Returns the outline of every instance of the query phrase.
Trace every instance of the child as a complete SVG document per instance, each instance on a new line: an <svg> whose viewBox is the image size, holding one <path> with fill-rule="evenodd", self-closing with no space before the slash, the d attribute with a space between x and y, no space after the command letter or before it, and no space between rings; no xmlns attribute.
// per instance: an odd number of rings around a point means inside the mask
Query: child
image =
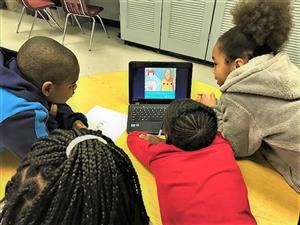
<svg viewBox="0 0 300 225"><path fill-rule="evenodd" d="M37 138L45 136L51 131L56 128L71 129L72 127L81 128L87 126L87 121L85 116L80 113L74 113L69 106L64 103L74 94L79 74L79 65L75 55L69 50L54 40L46 37L33 37L24 43L20 48L18 53L4 48L0 48L0 102L1 106L0 123L0 145L14 152L18 157L23 158L29 150L32 144Z"/></svg>
<svg viewBox="0 0 300 225"><path fill-rule="evenodd" d="M235 161L230 144L217 133L217 119L213 110L192 100L187 100L176 100L171 103L167 109L163 123L166 136L166 142L155 136L138 132L133 132L128 135L128 147L141 163L149 169L155 177L157 186L158 196L163 225L196 225L221 224L240 225L257 224L250 211L247 195L247 190L238 166Z"/></svg>
<svg viewBox="0 0 300 225"><path fill-rule="evenodd" d="M290 1L278 1L258 0L244 2L236 7L233 12L235 26L220 37L213 49L213 59L215 64L213 72L222 93L220 100L215 108L218 116L218 129L231 143L236 157L245 157L253 154L259 149L266 159L286 180L290 186L300 193L300 87L300 71L295 65L291 63L287 54L279 51L288 37L291 25ZM217 104L214 95L201 94L198 101L213 107Z"/></svg>
<svg viewBox="0 0 300 225"><path fill-rule="evenodd" d="M31 150L18 168L16 173L7 185L3 210L0 214L0 225L41 225L118 225L149 225L149 220L143 202L138 177L127 155L108 138L102 135L100 131L94 131L85 129L63 130L57 129L48 136L40 139L34 143Z"/></svg>

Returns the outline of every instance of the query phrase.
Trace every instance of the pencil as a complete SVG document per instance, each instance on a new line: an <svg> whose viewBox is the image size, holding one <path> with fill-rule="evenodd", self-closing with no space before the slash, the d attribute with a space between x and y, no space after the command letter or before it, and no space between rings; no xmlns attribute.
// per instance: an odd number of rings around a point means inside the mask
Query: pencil
<svg viewBox="0 0 300 225"><path fill-rule="evenodd" d="M162 135L163 127L163 122L159 131L158 136L161 136Z"/></svg>
<svg viewBox="0 0 300 225"><path fill-rule="evenodd" d="M160 129L158 135L159 136L161 136L162 133L162 129Z"/></svg>

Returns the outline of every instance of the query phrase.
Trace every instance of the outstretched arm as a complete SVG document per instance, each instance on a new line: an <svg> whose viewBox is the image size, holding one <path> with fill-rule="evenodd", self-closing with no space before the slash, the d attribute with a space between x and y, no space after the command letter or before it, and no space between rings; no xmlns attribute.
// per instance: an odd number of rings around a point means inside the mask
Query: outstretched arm
<svg viewBox="0 0 300 225"><path fill-rule="evenodd" d="M130 150L142 164L148 168L150 167L150 165L151 161L155 159L158 154L160 154L162 147L159 143L164 143L164 140L154 136L155 135L150 135L143 132L139 132L135 131L137 132L132 132L128 134L127 140L127 144Z"/></svg>

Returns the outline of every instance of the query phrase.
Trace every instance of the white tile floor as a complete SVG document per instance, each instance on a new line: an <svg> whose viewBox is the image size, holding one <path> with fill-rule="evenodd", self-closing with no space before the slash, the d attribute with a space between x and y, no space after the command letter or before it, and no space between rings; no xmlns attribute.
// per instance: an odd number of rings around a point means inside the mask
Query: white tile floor
<svg viewBox="0 0 300 225"><path fill-rule="evenodd" d="M110 39L107 38L100 24L96 24L95 29L92 51L88 51L91 27L91 23L87 21L82 24L86 33L82 34L77 26L68 25L67 33L65 39L65 46L72 50L78 58L81 69L81 76L98 74L107 72L122 71L126 71L128 68L128 62L134 60L168 61L182 61L180 59L140 48L131 46L125 45L123 40L117 37L117 36L121 29L115 27L105 26L110 36ZM0 10L0 46L16 50L27 40L33 17L26 15L24 15L18 34L16 32L18 22L20 17L20 13L7 10ZM50 27L46 22L41 19L37 19L31 36L45 36L50 37L60 42L62 41L62 32L56 27ZM193 63L193 79L198 80L217 87L216 83L212 75L211 67L197 63ZM58 20L63 28L63 21ZM54 9L53 15L57 15Z"/></svg>

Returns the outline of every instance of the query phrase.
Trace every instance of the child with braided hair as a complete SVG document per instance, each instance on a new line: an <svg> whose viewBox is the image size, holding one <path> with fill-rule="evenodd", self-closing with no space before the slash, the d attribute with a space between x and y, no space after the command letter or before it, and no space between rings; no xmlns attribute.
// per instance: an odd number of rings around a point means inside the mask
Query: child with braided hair
<svg viewBox="0 0 300 225"><path fill-rule="evenodd" d="M156 180L158 197L163 225L206 225L210 224L245 225L253 225L257 223L251 213L248 200L246 187L239 168L236 162L230 144L217 131L217 119L213 110L202 104L190 99L184 100L174 100L167 109L163 124L163 129L166 136L166 141L156 136L140 132L133 132L128 135L128 147L138 160L152 172Z"/></svg>
<svg viewBox="0 0 300 225"><path fill-rule="evenodd" d="M31 150L18 168L16 173L6 187L3 210L0 214L0 225L6 225L88 225L148 225L149 221L142 198L138 177L128 156L108 138L102 135L100 131L94 131L85 129L63 130L58 129L53 131L49 136L37 140L33 145Z"/></svg>
<svg viewBox="0 0 300 225"><path fill-rule="evenodd" d="M291 8L289 0L246 0L237 5L232 12L235 26L223 34L218 40L213 49L213 56L214 64L213 73L222 93L218 104L213 94L200 94L198 101L215 108L218 118L218 130L230 141L236 157L247 157L259 150L265 158L285 179L294 190L300 193L300 93L300 70L289 60L289 56L284 52L280 50L288 38L292 24L291 17Z"/></svg>

